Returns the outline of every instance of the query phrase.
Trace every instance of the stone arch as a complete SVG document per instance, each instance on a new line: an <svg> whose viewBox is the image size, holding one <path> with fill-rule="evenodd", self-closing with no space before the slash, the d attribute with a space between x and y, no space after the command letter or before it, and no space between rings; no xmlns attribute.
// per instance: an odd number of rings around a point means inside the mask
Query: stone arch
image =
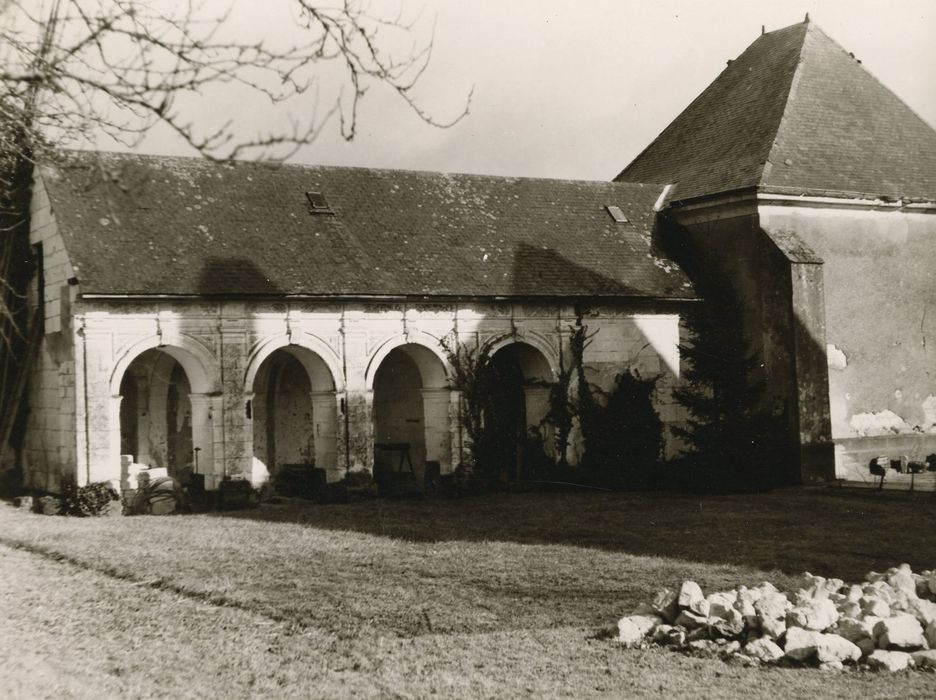
<svg viewBox="0 0 936 700"><path fill-rule="evenodd" d="M443 351L439 339L422 331L409 331L407 334L393 337L381 344L368 360L365 375L365 386L368 391L373 390L376 373L382 363L391 352L397 348L407 345L407 352L416 363L419 368L424 388L442 389L449 386L451 371L448 360ZM433 357L440 362L433 363Z"/></svg>
<svg viewBox="0 0 936 700"><path fill-rule="evenodd" d="M213 353L200 342L188 335L180 334L173 336L171 343L165 343L163 336L155 335L141 339L126 347L120 352L112 370L109 383L110 396L120 396L120 386L126 371L134 360L148 350L157 349L169 355L181 365L185 372L193 393L208 394L220 391L220 370L218 362Z"/></svg>
<svg viewBox="0 0 936 700"><path fill-rule="evenodd" d="M322 340L309 333L279 335L259 342L250 353L244 377L244 393L248 403L250 454L252 458L251 479L257 485L289 468L295 476L312 468L325 469L327 480L334 480L341 476L338 463L339 421L339 392L344 389L343 375L337 354Z"/></svg>
<svg viewBox="0 0 936 700"><path fill-rule="evenodd" d="M492 357L499 351L511 345L524 345L536 351L544 364L538 367L534 365L523 369L526 379L538 379L543 381L552 382L558 378L559 361L555 350L544 336L534 332L516 332L495 337L485 343L490 356ZM536 359L532 355L530 359Z"/></svg>
<svg viewBox="0 0 936 700"><path fill-rule="evenodd" d="M436 465L439 471L433 473L433 477L451 470L452 452L451 448L452 430L450 414L452 399L448 368L439 343L416 342L417 338L410 334L408 338L395 338L384 343L372 357L366 376L368 389L372 390L375 476L381 488L403 487L411 472L416 484L424 484L429 477L429 465Z"/></svg>
<svg viewBox="0 0 936 700"><path fill-rule="evenodd" d="M283 350L294 356L303 366L308 374L313 391L344 391L344 378L339 357L333 349L326 342L310 333L304 332L297 336L284 333L258 342L249 354L244 380L244 390L247 394L252 393L257 374L264 361L277 350Z"/></svg>
<svg viewBox="0 0 936 700"><path fill-rule="evenodd" d="M498 450L496 460L502 465L502 475L510 479L524 479L538 476L542 467L554 459L553 429L543 422L549 411L551 386L556 380L556 363L551 349L545 339L532 334L509 334L488 344L491 361L491 369L497 379L492 385L490 401L485 411L485 421L491 428L493 449Z"/></svg>

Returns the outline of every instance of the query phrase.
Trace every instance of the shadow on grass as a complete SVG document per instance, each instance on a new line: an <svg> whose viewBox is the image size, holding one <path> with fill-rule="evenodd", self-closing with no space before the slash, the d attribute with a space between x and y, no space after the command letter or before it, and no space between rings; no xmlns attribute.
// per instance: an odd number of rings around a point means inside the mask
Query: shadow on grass
<svg viewBox="0 0 936 700"><path fill-rule="evenodd" d="M607 493L501 494L452 500L370 501L322 506L300 501L264 505L252 510L216 513L212 516L294 524L322 530L347 531L417 542L488 541L595 548L600 550L783 571L795 575L805 571L859 581L868 570L880 570L908 561L916 570L933 567L936 562L936 542L930 526L936 519L936 498L922 497L899 499L832 491L789 490L770 494L727 496Z"/></svg>

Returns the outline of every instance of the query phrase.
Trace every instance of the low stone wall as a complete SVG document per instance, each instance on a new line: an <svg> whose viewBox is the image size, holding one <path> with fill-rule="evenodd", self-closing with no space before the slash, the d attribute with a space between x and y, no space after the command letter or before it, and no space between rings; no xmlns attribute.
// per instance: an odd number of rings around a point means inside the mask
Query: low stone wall
<svg viewBox="0 0 936 700"><path fill-rule="evenodd" d="M669 646L682 651L736 658L746 663L816 665L826 670L842 670L848 665L896 671L912 667L936 669L936 571L914 572L905 564L882 573L869 572L863 584L846 585L843 581L805 574L808 584L790 597L766 581L755 588L740 587L732 590L705 595L696 582L685 581L677 591L661 589L650 604L643 605L618 622L618 641L626 646L649 645Z"/></svg>
<svg viewBox="0 0 936 700"><path fill-rule="evenodd" d="M936 434L914 432L888 435L841 438L835 439L836 478L852 481L876 481L877 477L871 474L869 467L870 460L882 457L896 461L905 458L909 461L925 464L927 455L936 453Z"/></svg>

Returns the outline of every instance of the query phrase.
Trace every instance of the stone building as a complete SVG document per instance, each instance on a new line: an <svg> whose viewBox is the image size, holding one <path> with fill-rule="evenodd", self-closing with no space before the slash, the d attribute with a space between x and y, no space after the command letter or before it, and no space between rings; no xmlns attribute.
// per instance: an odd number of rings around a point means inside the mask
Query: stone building
<svg viewBox="0 0 936 700"><path fill-rule="evenodd" d="M550 383L568 357L567 336L578 320L596 334L584 357L592 380L605 387L627 367L659 379L656 398L659 415L669 425L686 418L670 393L678 372L679 316L696 295L684 273L654 247L653 234L662 186L255 164L220 165L197 159L87 153L67 166L42 167L36 180L31 239L44 260L32 294L44 308L45 332L32 386L23 462L31 486L53 489L64 474L83 482L121 478L121 455L173 472L192 465L213 489L225 475L261 477L290 465L316 465L337 481L350 469L392 465L402 456L380 446L407 443L418 478L426 461L438 462L443 474L465 459L459 402L440 340L451 337L509 359L519 372L514 390L523 396L515 419L536 428L546 413Z"/></svg>
<svg viewBox="0 0 936 700"><path fill-rule="evenodd" d="M617 182L672 182L665 209L671 253L700 285L716 280L728 281L745 304L745 331L761 361L771 400L788 415L791 440L799 446L800 460L793 468L805 479L830 479L833 462L840 478L867 476L869 458L880 456L922 458L936 451L936 381L933 352L926 344L936 331L936 287L930 278L936 259L936 132L807 17L808 21L762 35L734 61L617 178Z"/></svg>
<svg viewBox="0 0 936 700"><path fill-rule="evenodd" d="M30 386L28 424L19 453L30 486L54 489L64 475L82 482L119 478L122 454L173 470L195 464L213 489L224 475L257 475L295 464L315 464L337 481L351 468L391 465L398 456L380 446L408 443L418 471L433 461L446 473L465 458L459 402L439 340L449 337L492 350L516 367L517 425L540 426L555 373L568 358L568 329L580 320L597 334L584 359L591 379L605 387L628 367L659 378L655 399L671 455L680 449L669 430L687 417L671 396L679 377L680 319L709 284L727 285L745 305L741 331L759 359L767 409L783 416L792 455L787 481L821 481L859 469L869 455L936 452L936 383L926 339L936 337L935 286L928 280L936 249L936 133L814 24L808 22L761 35L613 182L564 181L339 168L213 164L202 160L88 153L66 166L43 166L36 172L30 240L42 261L30 290L33 304L43 308L45 330Z"/></svg>

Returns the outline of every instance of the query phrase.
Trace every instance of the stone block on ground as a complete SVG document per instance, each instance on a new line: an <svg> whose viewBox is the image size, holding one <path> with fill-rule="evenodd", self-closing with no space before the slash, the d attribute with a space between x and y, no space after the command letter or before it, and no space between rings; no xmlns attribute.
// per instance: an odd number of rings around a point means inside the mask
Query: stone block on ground
<svg viewBox="0 0 936 700"><path fill-rule="evenodd" d="M45 515L59 515L62 511L62 504L60 499L54 496L43 496L39 498L39 512Z"/></svg>
<svg viewBox="0 0 936 700"><path fill-rule="evenodd" d="M801 604L789 610L786 617L787 627L799 627L814 631L822 631L831 627L838 619L838 612L831 600L819 598L801 601Z"/></svg>
<svg viewBox="0 0 936 700"><path fill-rule="evenodd" d="M907 564L903 564L887 576L887 583L896 591L902 591L912 597L917 597L916 588L916 582L913 577L911 568Z"/></svg>
<svg viewBox="0 0 936 700"><path fill-rule="evenodd" d="M725 617L732 610L737 599L737 594L734 592L717 592L709 595L706 599L709 605L708 616Z"/></svg>
<svg viewBox="0 0 936 700"><path fill-rule="evenodd" d="M835 662L856 662L861 658L862 654L861 650L857 645L838 635L834 634L822 634L816 649L817 658L820 663Z"/></svg>
<svg viewBox="0 0 936 700"><path fill-rule="evenodd" d="M856 602L846 600L846 601L836 606L840 616L840 617L859 618L862 614L861 606Z"/></svg>
<svg viewBox="0 0 936 700"><path fill-rule="evenodd" d="M936 622L936 603L923 599L916 598L911 600L907 608L907 612L915 617L924 627Z"/></svg>
<svg viewBox="0 0 936 700"><path fill-rule="evenodd" d="M690 641L688 647L694 651L706 654L714 654L719 652L721 648L715 641L706 639Z"/></svg>
<svg viewBox="0 0 936 700"><path fill-rule="evenodd" d="M924 634L924 637L927 642L928 647L932 649L936 649L936 621L926 626Z"/></svg>
<svg viewBox="0 0 936 700"><path fill-rule="evenodd" d="M32 510L34 506L34 500L32 496L18 496L13 499L13 504L15 507L27 510Z"/></svg>
<svg viewBox="0 0 936 700"><path fill-rule="evenodd" d="M891 611L889 603L877 596L871 595L865 595L858 601L863 615L884 618L890 617Z"/></svg>
<svg viewBox="0 0 936 700"><path fill-rule="evenodd" d="M779 639L787 630L786 621L783 619L766 618L761 620L761 629L764 635L773 639Z"/></svg>
<svg viewBox="0 0 936 700"><path fill-rule="evenodd" d="M741 634L744 629L744 619L740 612L731 607L722 616L710 616L708 619L709 628L719 635L726 638L732 638Z"/></svg>
<svg viewBox="0 0 936 700"><path fill-rule="evenodd" d="M895 672L903 670L909 667L913 663L913 659L909 653L897 651L888 651L881 649L876 649L866 660L867 664L873 669L884 670L891 672Z"/></svg>
<svg viewBox="0 0 936 700"><path fill-rule="evenodd" d="M660 624L653 632L652 638L653 642L662 646L683 646L686 642L686 631L681 627L665 624Z"/></svg>
<svg viewBox="0 0 936 700"><path fill-rule="evenodd" d="M827 579L821 576L816 576L806 572L804 576L807 580L807 586L804 593L810 597L816 599L822 599L829 598L832 594L836 593L844 586L844 582L840 579L833 578Z"/></svg>
<svg viewBox="0 0 936 700"><path fill-rule="evenodd" d="M865 584L863 588L865 596L879 598L889 604L896 599L896 592L884 579L873 583Z"/></svg>
<svg viewBox="0 0 936 700"><path fill-rule="evenodd" d="M927 646L923 628L914 616L903 613L882 620L873 627L877 646L881 649L916 650Z"/></svg>
<svg viewBox="0 0 936 700"><path fill-rule="evenodd" d="M767 638L760 638L748 642L743 649L743 653L762 662L768 663L776 661L784 656L784 652L782 648L773 641Z"/></svg>
<svg viewBox="0 0 936 700"><path fill-rule="evenodd" d="M618 636L617 641L625 645L631 646L640 642L658 626L664 621L659 616L641 615L633 615L621 618L618 623Z"/></svg>
<svg viewBox="0 0 936 700"><path fill-rule="evenodd" d="M800 627L791 627L786 631L785 648L785 656L793 660L803 662L809 661L815 658L822 635L820 632L807 630Z"/></svg>
<svg viewBox="0 0 936 700"><path fill-rule="evenodd" d="M687 608L691 609L701 601L705 599L702 589L696 582L688 580L681 585L677 598L678 605L682 608Z"/></svg>
<svg viewBox="0 0 936 700"><path fill-rule="evenodd" d="M936 649L931 649L912 652L911 657L916 666L922 668L931 668L936 669Z"/></svg>
<svg viewBox="0 0 936 700"><path fill-rule="evenodd" d="M875 623L870 625L864 621L853 618L845 617L839 619L834 629L835 633L852 642L857 643L863 639L869 639L873 640L874 635L873 631Z"/></svg>
<svg viewBox="0 0 936 700"><path fill-rule="evenodd" d="M787 611L793 606L785 595L774 590L765 592L758 601L755 602L754 606L757 613L763 621L769 618L776 619L785 618Z"/></svg>
<svg viewBox="0 0 936 700"><path fill-rule="evenodd" d="M652 607L656 613L666 621L670 623L674 622L680 612L678 602L678 594L668 588L663 588L656 593L652 603Z"/></svg>
<svg viewBox="0 0 936 700"><path fill-rule="evenodd" d="M683 610L675 620L675 624L683 627L690 631L705 626L708 618L704 616L696 614L689 610Z"/></svg>

